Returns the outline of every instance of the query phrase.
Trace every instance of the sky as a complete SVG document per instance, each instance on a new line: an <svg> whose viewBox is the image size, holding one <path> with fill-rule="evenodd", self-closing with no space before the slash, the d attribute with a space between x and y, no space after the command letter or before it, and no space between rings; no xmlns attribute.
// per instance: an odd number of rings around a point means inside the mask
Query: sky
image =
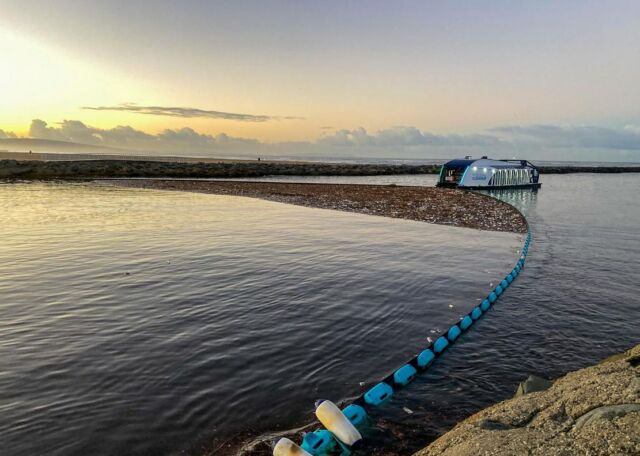
<svg viewBox="0 0 640 456"><path fill-rule="evenodd" d="M56 1L0 0L0 138L23 137L60 140L163 153L222 156L247 154L403 158L426 158L482 154L556 160L640 161L640 2L635 0L475 1L268 1L60 0Z"/></svg>

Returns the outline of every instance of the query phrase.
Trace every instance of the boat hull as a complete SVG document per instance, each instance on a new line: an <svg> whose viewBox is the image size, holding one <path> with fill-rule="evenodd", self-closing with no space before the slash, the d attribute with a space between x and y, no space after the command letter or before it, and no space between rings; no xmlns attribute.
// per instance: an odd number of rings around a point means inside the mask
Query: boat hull
<svg viewBox="0 0 640 456"><path fill-rule="evenodd" d="M490 190L513 189L538 189L541 187L542 183L533 183L514 185L492 186L462 186L456 183L438 182L435 187L448 188L455 188L473 190Z"/></svg>

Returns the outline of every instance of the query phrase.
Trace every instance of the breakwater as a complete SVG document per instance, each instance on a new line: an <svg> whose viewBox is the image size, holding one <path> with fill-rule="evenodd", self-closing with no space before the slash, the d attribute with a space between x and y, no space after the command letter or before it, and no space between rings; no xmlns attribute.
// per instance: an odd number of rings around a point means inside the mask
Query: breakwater
<svg viewBox="0 0 640 456"><path fill-rule="evenodd" d="M137 177L158 178L162 177L185 178L251 178L277 175L290 176L362 176L416 174L436 174L440 172L440 165L374 164L299 162L259 161L233 161L227 160L216 162L171 162L152 160L108 160L41 161L37 160L0 160L0 178L9 179L80 179ZM540 173L547 174L592 173L640 173L640 166L541 166Z"/></svg>

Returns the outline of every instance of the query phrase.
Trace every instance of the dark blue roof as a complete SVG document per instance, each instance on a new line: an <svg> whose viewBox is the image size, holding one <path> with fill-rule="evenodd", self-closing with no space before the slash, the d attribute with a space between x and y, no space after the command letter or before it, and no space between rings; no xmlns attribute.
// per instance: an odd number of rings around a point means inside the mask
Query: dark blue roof
<svg viewBox="0 0 640 456"><path fill-rule="evenodd" d="M444 164L445 168L448 169L464 169L476 160L472 159L454 159Z"/></svg>

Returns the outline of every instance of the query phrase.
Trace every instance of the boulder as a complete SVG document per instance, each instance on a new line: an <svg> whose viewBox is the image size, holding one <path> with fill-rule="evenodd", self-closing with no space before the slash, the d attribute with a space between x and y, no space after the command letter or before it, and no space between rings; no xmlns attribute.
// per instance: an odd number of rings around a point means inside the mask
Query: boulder
<svg viewBox="0 0 640 456"><path fill-rule="evenodd" d="M522 384L516 397L488 408L472 416L419 452L414 456L539 455L640 455L640 344L621 356L612 357L597 365L570 373L549 384L530 378Z"/></svg>

